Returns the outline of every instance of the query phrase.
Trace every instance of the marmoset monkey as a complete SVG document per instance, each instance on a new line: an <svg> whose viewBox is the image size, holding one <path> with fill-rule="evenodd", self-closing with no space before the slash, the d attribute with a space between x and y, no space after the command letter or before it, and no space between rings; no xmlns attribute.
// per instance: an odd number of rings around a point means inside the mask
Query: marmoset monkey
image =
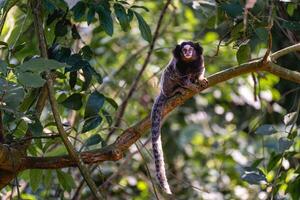
<svg viewBox="0 0 300 200"><path fill-rule="evenodd" d="M179 45L173 50L173 58L165 69L162 75L161 80L161 88L160 93L156 99L153 105L151 114L152 126L151 130L152 138L152 145L155 163L156 173L157 178L162 189L168 194L172 194L167 179L165 171L165 167L162 148L160 132L161 128L162 113L166 102L169 98L173 96L177 93L183 93L185 89L193 90L194 91L198 91L199 86L205 89L208 85L208 81L204 76L205 68L204 66L203 49L199 44L188 41L189 42L183 42Z"/></svg>

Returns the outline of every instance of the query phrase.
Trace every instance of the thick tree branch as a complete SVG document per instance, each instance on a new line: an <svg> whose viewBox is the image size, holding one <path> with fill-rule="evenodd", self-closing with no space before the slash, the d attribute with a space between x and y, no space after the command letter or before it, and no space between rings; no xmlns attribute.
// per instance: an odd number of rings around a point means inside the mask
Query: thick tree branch
<svg viewBox="0 0 300 200"><path fill-rule="evenodd" d="M87 164L97 163L105 161L113 161L121 159L126 150L141 137L150 127L150 118L148 116L133 126L127 129L118 137L114 143L103 148L95 150L84 152L80 154L83 162ZM76 162L71 156L44 157L25 157L24 155L20 155L17 151L8 150L6 146L0 144L0 169L11 172L17 170L21 171L21 170L37 168L46 169L53 169L76 166ZM257 60L224 70L208 77L209 87L211 87L217 84L247 73L262 71L270 72L284 79L292 81L300 84L300 73L284 68L273 63L272 63L269 58L267 63L265 63L261 60ZM196 94L196 92L187 91L183 96L176 96L168 100L164 110L163 115L165 116L174 109L182 104ZM14 168L12 164L12 158L17 162ZM0 188L3 187L3 182L0 178ZM278 55L276 51L273 55ZM198 92L203 91L200 88ZM1 173L0 175L2 179Z"/></svg>
<svg viewBox="0 0 300 200"><path fill-rule="evenodd" d="M81 157L85 163L90 164L109 160L112 161L121 159L123 157L123 153L143 135L150 127L150 118L148 115L147 117L133 126L124 131L117 139L114 143L104 148L97 150L89 151L81 153ZM300 84L300 73L289 70L269 62L264 65L261 59L247 63L243 64L237 67L230 68L217 73L208 77L209 87L211 87L217 84L247 73L261 71L267 71L273 73L281 78L289 80ZM75 162L68 157L64 156L64 157L39 158L27 157L26 160L26 168L42 168L53 169L57 168L74 166ZM164 117L165 116L174 109L182 104L196 94L195 92L187 91L185 95L180 96L176 96L168 101L163 113ZM203 90L200 88L199 92Z"/></svg>

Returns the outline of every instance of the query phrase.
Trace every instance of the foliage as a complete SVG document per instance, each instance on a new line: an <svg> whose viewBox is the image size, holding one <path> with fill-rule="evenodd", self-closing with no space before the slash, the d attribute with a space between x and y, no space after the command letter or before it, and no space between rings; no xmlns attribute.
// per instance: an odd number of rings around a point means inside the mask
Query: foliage
<svg viewBox="0 0 300 200"><path fill-rule="evenodd" d="M300 22L300 8L297 3L287 2L257 1L245 19L245 1L200 1L196 0L174 1L166 11L154 52L133 96L130 100L121 124L109 139L108 133L112 130L118 108L123 101L145 58L145 53L153 39L153 35L164 1L132 1L110 0L93 1L81 0L74 5L66 0L43 0L43 19L49 59L40 58L38 40L34 29L32 9L27 1L5 0L0 3L1 23L5 21L0 39L0 113L5 135L5 143L9 145L22 142L26 136L27 129L31 131L33 139L27 151L27 155L39 157L65 155L67 151L59 138L52 137L58 132L48 103L39 119L36 107L41 88L45 83L45 71L51 71L55 85L55 94L59 104L59 111L69 138L79 152L101 148L114 141L124 129L146 117L149 113L155 96L158 92L157 82L163 68L171 57L171 52L176 43L186 40L199 41L204 48L207 74L212 74L232 66L245 63L255 58L263 57L268 47L269 25L272 18L274 24L270 32L273 40L271 49L275 51L295 43L288 35L299 36ZM274 198L299 199L300 175L299 159L300 143L299 114L300 110L299 85L286 81L267 73L256 73L252 75L241 76L213 87L194 97L170 115L162 127L164 148L169 180L177 199L263 199ZM125 158L118 162L103 162L91 171L91 175L107 199L153 199L158 191L150 149L145 135L137 144L133 145ZM84 199L91 195L87 187L80 184L82 180L76 168L54 170L36 169L27 170L19 174L17 179L20 185L22 198L43 199L72 198L75 194ZM295 52L278 60L278 64L294 70L299 66L299 54ZM6 198L13 187L8 186L0 192L0 196ZM142 143L147 143L146 147L142 149Z"/></svg>

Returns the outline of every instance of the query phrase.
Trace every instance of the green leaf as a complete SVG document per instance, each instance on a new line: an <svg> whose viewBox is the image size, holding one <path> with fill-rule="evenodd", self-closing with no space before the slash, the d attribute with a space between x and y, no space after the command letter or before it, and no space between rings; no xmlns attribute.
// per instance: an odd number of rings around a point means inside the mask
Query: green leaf
<svg viewBox="0 0 300 200"><path fill-rule="evenodd" d="M300 31L300 23L297 21L291 21L281 20L280 25L281 23L281 26L290 30L295 31Z"/></svg>
<svg viewBox="0 0 300 200"><path fill-rule="evenodd" d="M12 53L15 53L23 49L26 45L26 44L24 41L23 43L16 46L12 49Z"/></svg>
<svg viewBox="0 0 300 200"><path fill-rule="evenodd" d="M67 64L71 66L75 66L76 64L82 60L82 56L78 54L72 54L66 61Z"/></svg>
<svg viewBox="0 0 300 200"><path fill-rule="evenodd" d="M254 184L258 185L262 183L260 182L265 182L267 181L265 175L261 172L262 171L256 168L246 168L245 172L244 173L241 177L242 179L250 184Z"/></svg>
<svg viewBox="0 0 300 200"><path fill-rule="evenodd" d="M105 101L105 99L104 95L96 91L94 91L89 97L86 105L84 117L85 119L89 117L97 116Z"/></svg>
<svg viewBox="0 0 300 200"><path fill-rule="evenodd" d="M46 81L39 75L41 74L29 72L22 72L17 75L18 77L18 81L23 85L26 87L38 88L43 86Z"/></svg>
<svg viewBox="0 0 300 200"><path fill-rule="evenodd" d="M6 42L2 41L0 41L0 46L4 46L8 47L8 44Z"/></svg>
<svg viewBox="0 0 300 200"><path fill-rule="evenodd" d="M15 83L9 82L1 78L0 79L0 95L2 99L2 101L4 101L7 107L14 110L18 108L20 104L23 100L25 94L24 89L20 86L16 85Z"/></svg>
<svg viewBox="0 0 300 200"><path fill-rule="evenodd" d="M77 71L74 71L70 72L70 75L69 84L72 90L73 89L74 89L75 86L77 81Z"/></svg>
<svg viewBox="0 0 300 200"><path fill-rule="evenodd" d="M64 16L65 12L63 10L59 9L52 10L54 11L49 15L48 16L46 22L46 23L48 26L52 24L55 20L60 18Z"/></svg>
<svg viewBox="0 0 300 200"><path fill-rule="evenodd" d="M292 146L293 142L293 141L283 137L282 136L279 140L279 152L283 153L283 152L287 150Z"/></svg>
<svg viewBox="0 0 300 200"><path fill-rule="evenodd" d="M115 5L114 3L114 8L116 16L118 20L123 31L128 31L129 25L129 21L125 8L121 5L116 3Z"/></svg>
<svg viewBox="0 0 300 200"><path fill-rule="evenodd" d="M107 122L111 127L113 120L111 116L107 111L103 109L102 112L102 113L105 118Z"/></svg>
<svg viewBox="0 0 300 200"><path fill-rule="evenodd" d="M89 26L93 20L94 20L96 11L94 6L90 6L87 14L87 22Z"/></svg>
<svg viewBox="0 0 300 200"><path fill-rule="evenodd" d="M113 21L112 19L110 10L105 9L102 5L98 5L96 9L97 14L98 13L100 21L100 25L107 34L111 36L113 35L113 30L114 32L113 25Z"/></svg>
<svg viewBox="0 0 300 200"><path fill-rule="evenodd" d="M28 127L33 136L41 136L43 132L43 127L39 119L35 118L33 123L28 124Z"/></svg>
<svg viewBox="0 0 300 200"><path fill-rule="evenodd" d="M277 132L278 132L274 127L274 126L269 124L265 124L261 126L257 129L256 128L255 134L260 135L271 135Z"/></svg>
<svg viewBox="0 0 300 200"><path fill-rule="evenodd" d="M289 3L287 6L287 12L289 16L293 16L294 12L297 8L297 4L295 4Z"/></svg>
<svg viewBox="0 0 300 200"><path fill-rule="evenodd" d="M21 112L25 112L27 110L31 107L38 96L39 92L39 89L34 89L30 91L26 94L26 95L24 99L22 101L20 105L20 108L19 108Z"/></svg>
<svg viewBox="0 0 300 200"><path fill-rule="evenodd" d="M115 101L114 99L107 97L105 97L106 101L112 106L113 106L113 107L116 111L118 109L118 105Z"/></svg>
<svg viewBox="0 0 300 200"><path fill-rule="evenodd" d="M69 192L71 191L71 189L76 187L76 185L73 178L70 173L66 173L60 170L56 170L57 176L58 179L60 184L63 188L65 190Z"/></svg>
<svg viewBox="0 0 300 200"><path fill-rule="evenodd" d="M74 93L62 102L61 103L64 107L75 110L79 110L82 106L82 95L78 93Z"/></svg>
<svg viewBox="0 0 300 200"><path fill-rule="evenodd" d="M84 133L96 128L97 127L101 124L102 120L102 119L99 115L95 115L97 116L90 117L85 120L81 133Z"/></svg>
<svg viewBox="0 0 300 200"><path fill-rule="evenodd" d="M44 177L43 182L46 188L50 187L50 185L53 179L52 178L52 170L44 170Z"/></svg>
<svg viewBox="0 0 300 200"><path fill-rule="evenodd" d="M62 63L55 60L49 59L39 58L35 58L37 59L32 59L26 62L25 62L17 67L17 71L20 72L34 72L39 73L48 70L52 70L61 68L70 67L66 64Z"/></svg>
<svg viewBox="0 0 300 200"><path fill-rule="evenodd" d="M77 39L81 39L81 37L77 30L76 26L74 25L73 25L71 30L72 32L72 38L76 40Z"/></svg>
<svg viewBox="0 0 300 200"><path fill-rule="evenodd" d="M93 54L93 52L89 46L87 45L83 47L83 49L82 47L80 51L82 54L83 58L88 60L92 58Z"/></svg>
<svg viewBox="0 0 300 200"><path fill-rule="evenodd" d="M66 60L70 57L71 53L71 50L72 49L63 47L55 46L50 48L52 49L51 54L52 55L50 55L53 59L63 63L67 61Z"/></svg>
<svg viewBox="0 0 300 200"><path fill-rule="evenodd" d="M82 90L84 91L87 90L91 82L92 78L92 73L90 69L85 67L85 68L82 69L84 78L84 82L82 86Z"/></svg>
<svg viewBox="0 0 300 200"><path fill-rule="evenodd" d="M284 124L287 126L292 124L296 122L298 116L297 112L291 112L293 113L289 113L284 116Z"/></svg>
<svg viewBox="0 0 300 200"><path fill-rule="evenodd" d="M30 185L33 191L35 192L38 188L39 187L42 180L43 172L43 170L37 169L31 169L29 174L30 178Z"/></svg>
<svg viewBox="0 0 300 200"><path fill-rule="evenodd" d="M127 14L128 20L129 22L127 23L129 23L133 20L134 12L132 9L128 9Z"/></svg>
<svg viewBox="0 0 300 200"><path fill-rule="evenodd" d="M152 35L150 27L148 25L140 14L136 12L134 12L135 15L138 21L140 32L141 30L141 34L144 39L150 43L152 42Z"/></svg>
<svg viewBox="0 0 300 200"><path fill-rule="evenodd" d="M264 159L265 158L259 158L261 159L256 159L251 165L252 168L256 168Z"/></svg>
<svg viewBox="0 0 300 200"><path fill-rule="evenodd" d="M140 8L146 11L147 12L149 12L149 9L147 7L143 6L134 5L130 7L133 8Z"/></svg>
<svg viewBox="0 0 300 200"><path fill-rule="evenodd" d="M278 163L282 157L282 156L281 154L277 154L273 153L272 152L271 157L267 166L267 170L268 172L272 170Z"/></svg>
<svg viewBox="0 0 300 200"><path fill-rule="evenodd" d="M90 67L91 70L93 75L96 79L99 84L102 84L103 82L101 74L96 71L93 67Z"/></svg>
<svg viewBox="0 0 300 200"><path fill-rule="evenodd" d="M234 18L238 16L241 16L243 13L243 8L240 3L233 2L235 3L222 3L220 6L221 9L226 12L229 16Z"/></svg>
<svg viewBox="0 0 300 200"><path fill-rule="evenodd" d="M300 186L300 175L298 175L294 180L289 182L288 185L287 191L290 193L291 197L291 199L295 200L299 200L300 198L300 194L299 190Z"/></svg>
<svg viewBox="0 0 300 200"><path fill-rule="evenodd" d="M268 38L268 31L264 28L257 28L256 27L255 32L259 39L265 42L267 42Z"/></svg>
<svg viewBox="0 0 300 200"><path fill-rule="evenodd" d="M73 11L74 15L74 17L75 21L79 21L85 14L86 8L86 4L84 2L80 1L73 7L72 7L71 11Z"/></svg>
<svg viewBox="0 0 300 200"><path fill-rule="evenodd" d="M85 145L87 146L91 146L94 145L99 144L99 143L104 141L102 137L98 134L93 134L95 135L90 136L86 141Z"/></svg>
<svg viewBox="0 0 300 200"><path fill-rule="evenodd" d="M61 20L57 22L55 26L55 36L58 37L62 37L66 35L68 31L68 25L65 20Z"/></svg>
<svg viewBox="0 0 300 200"><path fill-rule="evenodd" d="M244 44L246 45L241 45L238 50L236 56L237 56L237 60L239 64L239 65L246 62L250 59L251 55L251 52L250 45Z"/></svg>

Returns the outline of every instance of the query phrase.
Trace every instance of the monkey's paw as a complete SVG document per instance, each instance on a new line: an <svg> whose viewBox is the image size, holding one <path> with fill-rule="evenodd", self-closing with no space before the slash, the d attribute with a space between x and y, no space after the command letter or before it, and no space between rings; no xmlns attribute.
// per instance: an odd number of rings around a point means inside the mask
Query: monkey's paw
<svg viewBox="0 0 300 200"><path fill-rule="evenodd" d="M199 80L200 84L200 86L203 90L204 89L208 87L208 80L205 78L201 79L203 80Z"/></svg>

